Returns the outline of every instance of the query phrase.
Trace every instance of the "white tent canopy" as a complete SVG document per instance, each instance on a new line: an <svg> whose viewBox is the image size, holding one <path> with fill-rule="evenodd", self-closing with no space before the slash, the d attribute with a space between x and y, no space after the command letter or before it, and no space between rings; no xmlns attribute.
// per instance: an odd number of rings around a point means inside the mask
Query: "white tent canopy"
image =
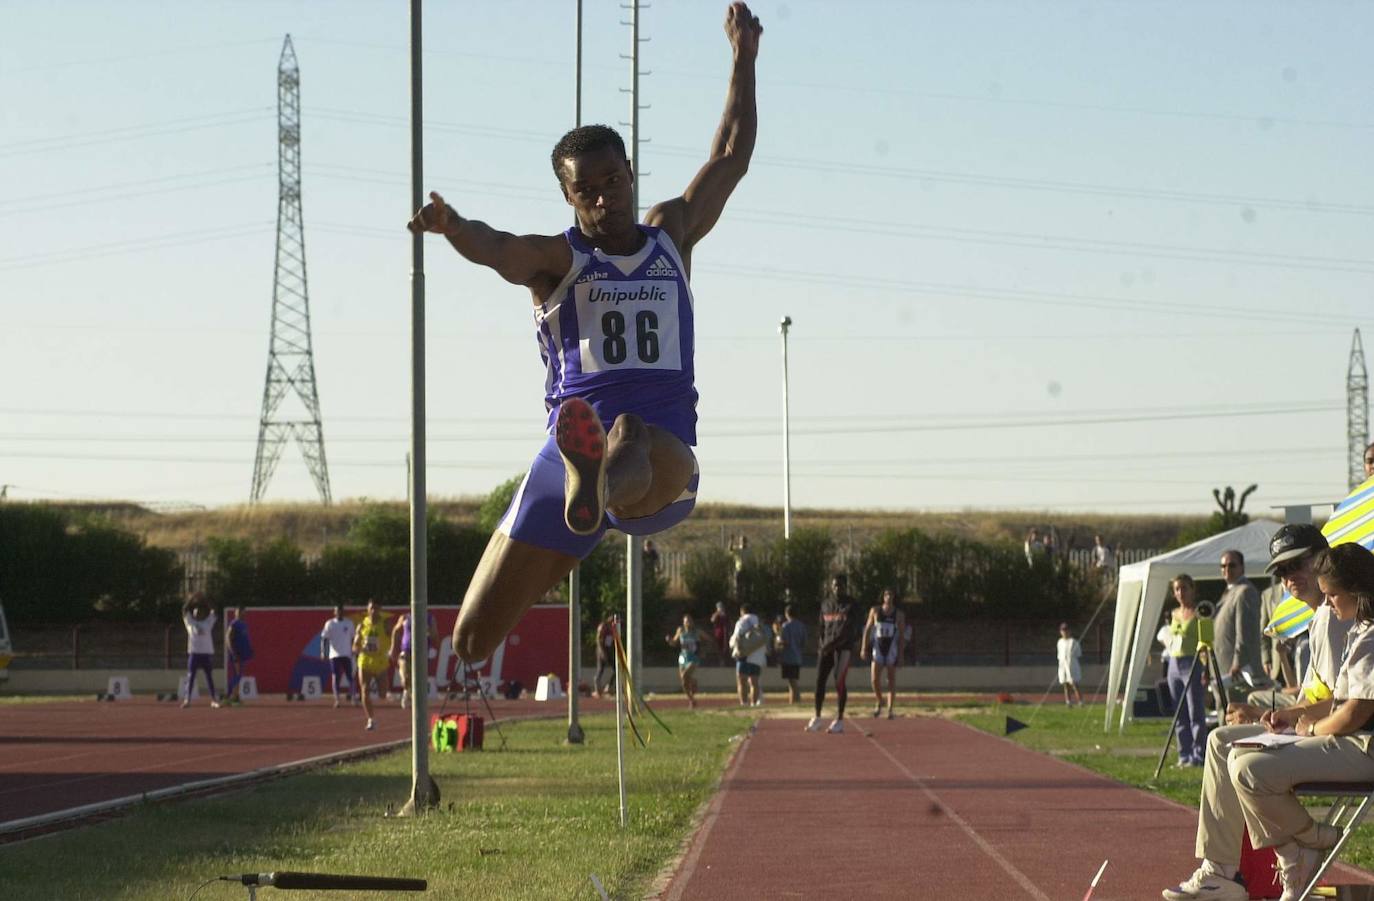
<svg viewBox="0 0 1374 901"><path fill-rule="evenodd" d="M1266 520L1254 520L1244 525L1120 569L1113 633L1104 730L1110 731L1114 706L1121 702L1120 729L1131 719L1134 699L1166 602L1170 597L1169 583L1176 575L1187 574L1196 579L1218 579L1221 555L1228 550L1239 550L1245 558L1245 575L1249 578L1265 578L1264 568L1269 560L1268 543L1281 524Z"/></svg>

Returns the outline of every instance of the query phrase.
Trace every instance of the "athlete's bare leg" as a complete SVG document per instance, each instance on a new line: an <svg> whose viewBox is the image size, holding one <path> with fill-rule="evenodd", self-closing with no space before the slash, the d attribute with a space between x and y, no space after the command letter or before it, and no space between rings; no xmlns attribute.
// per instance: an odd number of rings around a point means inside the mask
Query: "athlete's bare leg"
<svg viewBox="0 0 1374 901"><path fill-rule="evenodd" d="M897 666L893 665L889 666L885 666L888 684L888 717L892 719L895 703Z"/></svg>
<svg viewBox="0 0 1374 901"><path fill-rule="evenodd" d="M373 712L369 690L370 679L366 675L360 666L357 670L357 677L361 692L362 703L363 711L369 725L373 722Z"/></svg>
<svg viewBox="0 0 1374 901"><path fill-rule="evenodd" d="M498 531L493 534L476 569L455 623L452 640L455 653L465 661L474 662L486 659L533 605L550 589L564 580L579 560L574 556L543 548L509 537Z"/></svg>
<svg viewBox="0 0 1374 901"><path fill-rule="evenodd" d="M882 706L881 676L884 668L877 660L877 653L875 650L874 655L875 658L871 664L871 684L875 700L875 705L872 716L876 717L880 715Z"/></svg>
<svg viewBox="0 0 1374 901"><path fill-rule="evenodd" d="M652 515L677 500L687 486L693 472L693 454L684 442L667 430L646 423L635 414L623 414L618 417L607 435L608 449L606 467L608 509L619 518L630 519Z"/></svg>
<svg viewBox="0 0 1374 901"><path fill-rule="evenodd" d="M453 631L454 650L465 661L486 659L526 612L551 589L562 582L578 561L576 557L513 539L499 532L492 536L473 577ZM638 416L622 413L608 432L606 461L607 507L619 518L630 519L653 515L678 499L690 481L694 467L693 456L687 445L669 431L646 423Z"/></svg>

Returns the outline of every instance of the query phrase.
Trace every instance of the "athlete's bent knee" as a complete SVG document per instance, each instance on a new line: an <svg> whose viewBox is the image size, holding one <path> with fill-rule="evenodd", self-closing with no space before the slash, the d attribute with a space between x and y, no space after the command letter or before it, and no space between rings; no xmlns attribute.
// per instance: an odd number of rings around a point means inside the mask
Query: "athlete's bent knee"
<svg viewBox="0 0 1374 901"><path fill-rule="evenodd" d="M648 426L639 415L628 413L622 413L616 418L608 435L608 441L618 444L625 441L634 441L646 438L648 433Z"/></svg>
<svg viewBox="0 0 1374 901"><path fill-rule="evenodd" d="M455 626L452 640L454 651L462 661L471 663L487 659L495 650L500 641L483 634L470 623L466 623L461 618Z"/></svg>

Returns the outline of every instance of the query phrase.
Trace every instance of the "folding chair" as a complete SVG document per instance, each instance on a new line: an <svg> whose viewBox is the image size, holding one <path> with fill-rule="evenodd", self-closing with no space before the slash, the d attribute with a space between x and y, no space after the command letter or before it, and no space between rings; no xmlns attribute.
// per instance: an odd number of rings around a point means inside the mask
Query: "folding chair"
<svg viewBox="0 0 1374 901"><path fill-rule="evenodd" d="M1314 892L1319 881L1329 867L1333 863L1374 800L1374 782L1304 782L1294 786L1294 794L1298 797L1333 797L1334 801L1322 823L1336 827L1341 831L1338 840L1315 870L1301 897L1306 898Z"/></svg>

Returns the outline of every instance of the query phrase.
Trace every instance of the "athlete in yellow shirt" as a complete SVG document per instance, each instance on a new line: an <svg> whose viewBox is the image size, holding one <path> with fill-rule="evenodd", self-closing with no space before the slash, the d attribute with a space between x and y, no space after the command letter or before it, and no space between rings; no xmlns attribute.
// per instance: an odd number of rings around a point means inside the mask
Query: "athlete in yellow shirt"
<svg viewBox="0 0 1374 901"><path fill-rule="evenodd" d="M365 729L370 731L375 728L368 682L375 680L379 697L385 699L387 692L387 675L390 663L390 633L387 627L387 619L375 599L369 599L366 614L356 630L354 641L354 652L357 660L358 682L365 714L367 718Z"/></svg>

